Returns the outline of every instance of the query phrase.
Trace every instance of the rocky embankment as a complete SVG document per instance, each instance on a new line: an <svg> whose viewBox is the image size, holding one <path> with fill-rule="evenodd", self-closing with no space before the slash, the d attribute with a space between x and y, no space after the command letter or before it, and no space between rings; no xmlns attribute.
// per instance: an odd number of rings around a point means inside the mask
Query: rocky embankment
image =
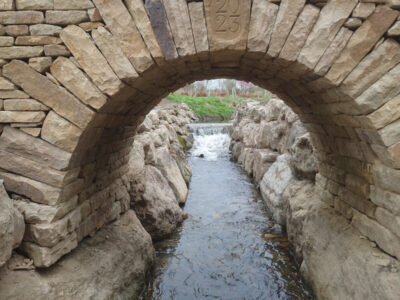
<svg viewBox="0 0 400 300"><path fill-rule="evenodd" d="M169 104L156 107L146 118L139 128L130 154L129 175L120 182L128 189L130 200L130 208L120 210L125 211L117 220L101 229L82 241L76 249L66 255L49 269L35 269L32 261L24 256L19 246L23 237L27 238L25 227L34 216L47 217L55 217L55 211L43 209L40 205L36 204L28 210L24 199L12 199L0 183L0 299L67 299L136 299L143 287L146 274L154 262L155 254L152 241L164 238L173 232L185 216L181 206L186 200L191 173L191 168L186 159L186 151L193 142L188 125L197 118L185 104ZM63 251L62 248L53 248L52 251ZM124 194L126 189L116 189ZM116 197L124 197L127 195L116 195Z"/></svg>
<svg viewBox="0 0 400 300"><path fill-rule="evenodd" d="M179 223L183 221L184 214L180 206L185 203L188 195L188 186L191 176L191 167L188 163L185 151L192 146L193 140L188 125L197 119L194 113L184 104L161 104L161 108L152 111L138 129L130 159L131 201L131 206L135 211L142 224L155 240L163 239L172 233Z"/></svg>
<svg viewBox="0 0 400 300"><path fill-rule="evenodd" d="M309 135L296 115L280 100L273 100L266 102L246 101L237 107L234 117L231 148L233 158L242 164L247 173L252 176L275 220L286 228L289 240L297 260L301 265L301 271L306 280L310 283L318 299L397 299L400 294L400 264L398 260L380 250L374 242L370 241L352 225L362 215L354 210L352 219L338 213L326 199L321 199L321 190L325 189L323 177L318 174L318 165Z"/></svg>

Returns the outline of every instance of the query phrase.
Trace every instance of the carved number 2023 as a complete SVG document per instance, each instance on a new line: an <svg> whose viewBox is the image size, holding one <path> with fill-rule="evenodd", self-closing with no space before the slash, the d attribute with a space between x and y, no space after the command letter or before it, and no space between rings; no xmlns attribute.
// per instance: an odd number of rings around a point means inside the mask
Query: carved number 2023
<svg viewBox="0 0 400 300"><path fill-rule="evenodd" d="M240 0L216 0L216 31L221 33L226 32L230 32L234 33L239 32L240 28L240 11L239 13L240 5Z"/></svg>

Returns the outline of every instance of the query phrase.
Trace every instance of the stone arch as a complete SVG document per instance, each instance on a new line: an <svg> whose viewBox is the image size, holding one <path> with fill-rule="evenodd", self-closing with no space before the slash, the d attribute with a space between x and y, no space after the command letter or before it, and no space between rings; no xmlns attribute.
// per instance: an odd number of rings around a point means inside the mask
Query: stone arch
<svg viewBox="0 0 400 300"><path fill-rule="evenodd" d="M0 49L2 76L0 80L1 107L0 120L4 126L0 141L0 175L8 192L18 194L30 199L29 203L14 201L25 213L27 228L22 248L39 267L48 267L77 246L79 241L129 208L129 184L127 160L137 126L162 97L187 83L202 79L225 77L250 81L277 94L298 114L310 132L317 151L320 169L317 179L321 198L349 218L361 233L377 243L382 250L399 259L400 240L398 227L400 211L400 108L398 80L400 69L399 22L399 4L395 0L380 1L337 0L321 1L291 0L274 1L256 0L187 1L183 0L78 0L74 1L46 0L40 1L8 0L1 6L0 19L7 36L0 38L6 47ZM14 38L18 30L25 33Z"/></svg>

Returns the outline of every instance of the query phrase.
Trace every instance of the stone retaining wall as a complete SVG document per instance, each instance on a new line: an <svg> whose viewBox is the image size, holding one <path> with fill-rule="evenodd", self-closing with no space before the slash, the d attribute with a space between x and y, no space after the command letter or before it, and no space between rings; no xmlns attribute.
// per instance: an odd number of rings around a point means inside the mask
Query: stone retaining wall
<svg viewBox="0 0 400 300"><path fill-rule="evenodd" d="M289 240L302 274L312 287L318 299L395 299L400 292L400 262L396 256L398 245L395 239L396 227L388 223L386 228L381 228L360 210L343 202L337 191L344 188L333 182L329 182L319 173L315 151L310 140L310 135L293 111L280 100L273 99L267 102L246 101L237 107L234 117L231 147L233 158L242 164L259 188L263 198L276 221L286 228ZM379 207L374 214L377 218L381 209ZM354 204L360 198L349 198ZM377 236L377 230L382 230L382 236ZM385 221L394 220L387 215ZM325 185L320 184L325 179Z"/></svg>
<svg viewBox="0 0 400 300"><path fill-rule="evenodd" d="M316 150L320 173L316 181L325 192L324 198L341 207L352 208L363 215L353 223L385 251L399 258L399 241L398 230L400 183L399 88L398 83L400 66L399 25L399 4L397 0L284 0L280 1L252 0L235 1L133 0L0 0L0 121L2 129L0 140L0 178L4 180L6 189L17 201L21 196L31 201L29 206L44 212L32 217L26 214L27 234L21 247L38 265L45 268L76 247L83 238L124 212L129 201L128 161L137 126L164 95L196 80L225 77L251 81L271 91L284 100L307 126Z"/></svg>

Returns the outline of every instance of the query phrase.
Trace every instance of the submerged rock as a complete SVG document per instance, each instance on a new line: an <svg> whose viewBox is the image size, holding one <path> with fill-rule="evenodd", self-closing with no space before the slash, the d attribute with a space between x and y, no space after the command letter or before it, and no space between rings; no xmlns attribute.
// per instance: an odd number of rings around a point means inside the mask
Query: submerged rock
<svg viewBox="0 0 400 300"><path fill-rule="evenodd" d="M17 299L33 300L40 299L54 300L67 299L94 299L98 300L119 299L137 299L144 283L146 273L154 261L155 254L150 236L143 227L133 211L129 210L119 220L104 227L91 238L87 238L80 243L79 247L63 258L51 268L44 270L24 271L26 270L12 271L7 265L0 269L0 300ZM13 258L9 264L12 265Z"/></svg>

